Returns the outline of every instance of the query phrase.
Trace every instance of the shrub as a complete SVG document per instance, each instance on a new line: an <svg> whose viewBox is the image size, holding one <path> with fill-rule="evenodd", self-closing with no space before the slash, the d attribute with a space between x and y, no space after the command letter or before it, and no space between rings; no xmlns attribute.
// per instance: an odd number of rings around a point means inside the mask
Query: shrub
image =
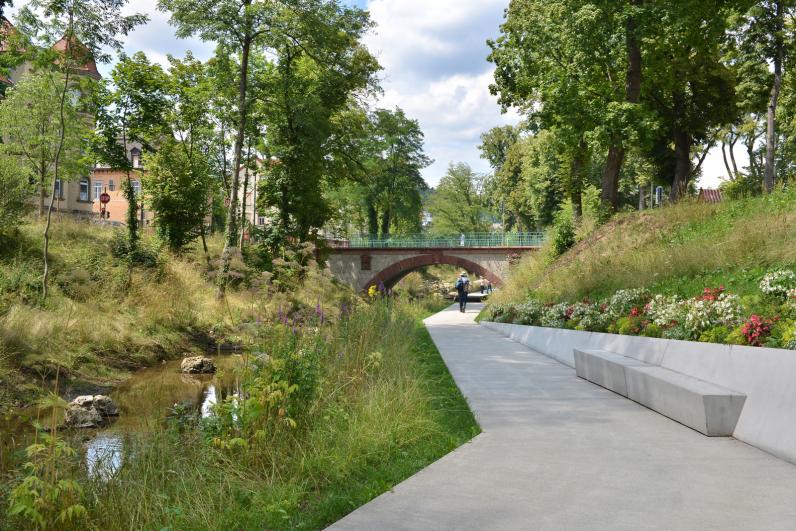
<svg viewBox="0 0 796 531"><path fill-rule="evenodd" d="M731 333L730 329L725 325L721 325L710 328L701 333L698 339L700 342L713 343L724 343L726 339Z"/></svg>
<svg viewBox="0 0 796 531"><path fill-rule="evenodd" d="M764 276L760 283L760 289L764 294L781 299L787 298L790 292L796 289L796 273L790 270L778 270L769 273Z"/></svg>
<svg viewBox="0 0 796 531"><path fill-rule="evenodd" d="M571 214L567 209L559 211L556 215L553 228L552 241L552 247L553 253L557 256L563 254L573 246L576 242L575 226Z"/></svg>
<svg viewBox="0 0 796 531"><path fill-rule="evenodd" d="M646 289L641 288L637 289L626 289L617 291L611 298L608 304L608 311L615 316L623 315L627 315L635 308L643 308L650 299L650 293Z"/></svg>
<svg viewBox="0 0 796 531"><path fill-rule="evenodd" d="M600 332L605 331L612 321L612 316L604 310L604 305L597 303L590 303L582 302L574 305L571 309L570 318L576 325L578 329L582 330Z"/></svg>
<svg viewBox="0 0 796 531"><path fill-rule="evenodd" d="M513 322L522 325L533 325L539 322L540 319L544 310L544 306L538 301L532 299L515 307L515 311L516 313Z"/></svg>
<svg viewBox="0 0 796 531"><path fill-rule="evenodd" d="M26 173L20 170L20 166L11 158L3 153L0 157L0 236L7 233L12 229L16 227L26 207L26 200L30 197L31 189Z"/></svg>
<svg viewBox="0 0 796 531"><path fill-rule="evenodd" d="M761 346L766 339L770 336L773 323L771 320L762 318L757 315L752 315L747 322L743 325L742 330L744 336L746 340L747 344L754 346Z"/></svg>
<svg viewBox="0 0 796 531"><path fill-rule="evenodd" d="M653 338L661 338L663 334L663 331L661 327L653 323L649 323L642 331L642 335Z"/></svg>
<svg viewBox="0 0 796 531"><path fill-rule="evenodd" d="M561 303L559 304L553 305L546 307L541 316L539 321L541 327L563 328L566 323L569 319L569 315L568 313L570 306L566 303Z"/></svg>

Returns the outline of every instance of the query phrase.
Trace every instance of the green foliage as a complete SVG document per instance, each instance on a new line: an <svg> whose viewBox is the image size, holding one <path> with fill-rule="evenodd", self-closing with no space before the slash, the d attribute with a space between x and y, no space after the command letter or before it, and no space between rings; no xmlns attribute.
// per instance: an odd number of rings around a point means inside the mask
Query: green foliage
<svg viewBox="0 0 796 531"><path fill-rule="evenodd" d="M59 74L45 71L26 75L7 92L6 97L0 104L0 127L3 131L2 154L17 162L22 171L18 174L20 179L32 179L42 199L52 191L56 157L61 146L60 103L64 80ZM79 114L79 103L67 97L64 108L63 148L59 163L59 178L63 180L73 180L88 174L90 161L83 155L88 133L85 121Z"/></svg>
<svg viewBox="0 0 796 531"><path fill-rule="evenodd" d="M483 177L475 173L467 164L460 163L451 165L437 187L428 198L426 208L432 219L429 230L432 234L445 235L468 233L488 232L491 224L489 212L486 207L483 185Z"/></svg>
<svg viewBox="0 0 796 531"><path fill-rule="evenodd" d="M724 325L713 327L701 333L698 339L699 342L716 343L725 343L728 337L731 333L730 329Z"/></svg>
<svg viewBox="0 0 796 531"><path fill-rule="evenodd" d="M27 208L27 201L31 194L32 188L25 171L21 171L15 159L0 151L0 239L16 229L22 215Z"/></svg>
<svg viewBox="0 0 796 531"><path fill-rule="evenodd" d="M552 250L555 256L560 256L573 246L576 242L575 226L573 221L571 212L567 209L562 209L556 215L555 222L552 229Z"/></svg>
<svg viewBox="0 0 796 531"><path fill-rule="evenodd" d="M66 402L55 394L51 394L40 402L40 407L52 410L50 428L50 433L39 433L39 440L25 449L27 461L24 465L25 473L10 493L8 515L11 520L27 527L35 527L42 530L55 529L62 529L75 526L86 518L87 510L82 501L84 494L82 486L68 475L72 470L77 453L56 432L56 414L65 410Z"/></svg>
<svg viewBox="0 0 796 531"><path fill-rule="evenodd" d="M208 211L210 194L212 183L205 157L192 155L188 145L169 138L159 146L157 153L146 159L147 171L143 179L145 196L149 205L156 215L156 226L158 233L173 251L179 251L200 235Z"/></svg>

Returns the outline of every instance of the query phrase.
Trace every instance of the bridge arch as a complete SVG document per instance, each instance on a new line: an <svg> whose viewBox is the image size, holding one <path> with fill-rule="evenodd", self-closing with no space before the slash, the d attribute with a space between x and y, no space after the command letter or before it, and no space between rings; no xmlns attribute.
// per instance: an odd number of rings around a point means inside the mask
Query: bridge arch
<svg viewBox="0 0 796 531"><path fill-rule="evenodd" d="M424 254L405 259L388 266L375 275L365 286L366 290L373 286L378 286L381 282L386 288L391 288L407 275L412 272L431 265L451 265L459 267L487 279L496 286L502 285L502 280L498 275L475 262L458 256L439 253Z"/></svg>

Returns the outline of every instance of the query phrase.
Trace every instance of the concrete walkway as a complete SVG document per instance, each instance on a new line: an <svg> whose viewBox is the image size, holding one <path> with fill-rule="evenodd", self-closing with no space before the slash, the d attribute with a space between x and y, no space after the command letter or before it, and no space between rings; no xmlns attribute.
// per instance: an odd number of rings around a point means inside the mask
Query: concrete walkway
<svg viewBox="0 0 796 531"><path fill-rule="evenodd" d="M709 438L613 393L576 377L573 370L473 323L480 305L472 305L464 315L451 308L425 321L445 361L483 428L484 433L330 527L336 530L445 530L610 529L777 530L796 529L796 467L731 438Z"/></svg>

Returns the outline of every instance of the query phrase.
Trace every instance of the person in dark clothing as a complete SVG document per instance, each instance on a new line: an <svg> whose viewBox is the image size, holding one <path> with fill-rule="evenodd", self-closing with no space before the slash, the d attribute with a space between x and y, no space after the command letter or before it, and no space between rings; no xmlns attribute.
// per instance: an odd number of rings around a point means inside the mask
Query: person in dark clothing
<svg viewBox="0 0 796 531"><path fill-rule="evenodd" d="M461 314L465 312L469 290L469 280L468 276L466 272L462 272L460 276L457 280L455 286L458 295L460 310Z"/></svg>

